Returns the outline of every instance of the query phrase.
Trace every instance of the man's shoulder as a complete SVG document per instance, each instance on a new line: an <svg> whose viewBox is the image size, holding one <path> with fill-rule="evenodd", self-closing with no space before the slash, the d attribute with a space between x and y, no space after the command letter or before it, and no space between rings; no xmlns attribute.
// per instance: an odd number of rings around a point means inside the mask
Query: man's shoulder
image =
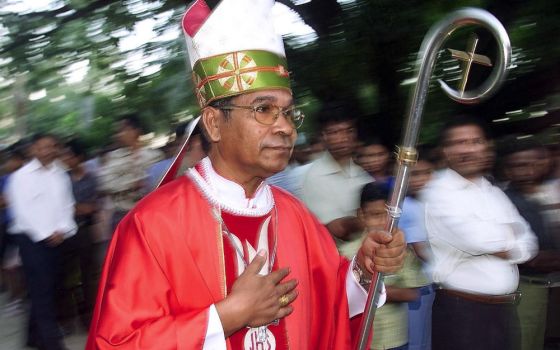
<svg viewBox="0 0 560 350"><path fill-rule="evenodd" d="M352 159L350 163L351 169L351 173L353 178L358 180L365 184L366 184L370 182L374 182L375 180L369 173L356 163ZM387 185L389 186L390 185L387 181Z"/></svg>
<svg viewBox="0 0 560 350"><path fill-rule="evenodd" d="M445 169L436 172L431 179L420 192L420 200L424 203L429 204L433 202L439 202L442 200L449 200L453 199L452 192L457 189L457 186L451 182L448 177L447 170Z"/></svg>
<svg viewBox="0 0 560 350"><path fill-rule="evenodd" d="M466 180L452 170L447 168L436 171L433 175L430 181L425 186L424 192L435 192L446 191L465 187Z"/></svg>
<svg viewBox="0 0 560 350"><path fill-rule="evenodd" d="M319 158L309 163L306 174L314 173L320 170L322 162L322 158Z"/></svg>
<svg viewBox="0 0 560 350"><path fill-rule="evenodd" d="M331 164L328 156L325 154L319 158L318 158L308 165L302 175L304 177L303 184L304 187L320 187L324 184L329 182L331 176L325 176L327 175L334 174L338 172L335 165Z"/></svg>
<svg viewBox="0 0 560 350"><path fill-rule="evenodd" d="M33 160L28 162L21 167L17 170L12 173L8 179L8 182L14 182L26 177L27 175L37 168L36 164Z"/></svg>
<svg viewBox="0 0 560 350"><path fill-rule="evenodd" d="M138 214L144 215L144 213L152 213L160 211L173 211L179 203L179 201L186 201L194 199L199 199L200 195L192 181L186 176L182 176L153 191L139 201L133 211Z"/></svg>
<svg viewBox="0 0 560 350"><path fill-rule="evenodd" d="M327 169L328 170L333 167L332 161L333 163L332 158L328 153L327 151L324 151L320 156L311 162L309 168L308 167L308 172L323 172Z"/></svg>

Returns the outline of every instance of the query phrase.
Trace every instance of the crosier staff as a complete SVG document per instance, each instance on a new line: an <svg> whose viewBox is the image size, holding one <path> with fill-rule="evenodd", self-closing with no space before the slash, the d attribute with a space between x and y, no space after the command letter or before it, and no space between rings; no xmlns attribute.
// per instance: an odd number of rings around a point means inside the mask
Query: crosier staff
<svg viewBox="0 0 560 350"><path fill-rule="evenodd" d="M454 58L464 61L465 65L459 91L453 89L440 79L439 83L442 89L451 99L463 104L475 104L488 97L501 86L506 76L511 57L511 47L509 38L506 31L502 25L493 15L486 11L474 8L464 8L450 14L431 28L423 40L416 63L417 82L412 91L408 106L406 126L401 145L397 149L397 157L398 167L394 186L387 205L389 219L385 230L392 233L396 229L402 210L402 204L407 191L409 174L418 157L416 146L424 106L434 65L443 42L457 29L469 25L479 25L491 32L498 44L497 62L492 72L485 82L476 90L464 91L471 65L476 63L488 66L492 65L487 57L475 53L477 39L474 40L468 52L450 50ZM361 323L359 337L354 349L361 350L369 349L369 337L380 295L383 278L382 273L375 273L369 289L367 303Z"/></svg>

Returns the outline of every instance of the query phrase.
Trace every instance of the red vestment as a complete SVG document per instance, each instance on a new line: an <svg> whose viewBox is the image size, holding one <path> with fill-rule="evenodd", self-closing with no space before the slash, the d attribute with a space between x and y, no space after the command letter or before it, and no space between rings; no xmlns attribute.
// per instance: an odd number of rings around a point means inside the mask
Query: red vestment
<svg viewBox="0 0 560 350"><path fill-rule="evenodd" d="M202 349L208 323L209 307L226 297L224 242L219 224L212 214L211 206L191 180L184 176L158 189L140 202L121 222L110 244L103 271L95 310L86 349ZM290 278L297 278L299 296L293 304L294 312L284 319L289 349L328 349L341 350L350 348L351 340L345 281L350 262L340 256L328 232L296 198L274 187L272 191L278 216L277 266L291 268ZM231 349L228 339L227 346Z"/></svg>

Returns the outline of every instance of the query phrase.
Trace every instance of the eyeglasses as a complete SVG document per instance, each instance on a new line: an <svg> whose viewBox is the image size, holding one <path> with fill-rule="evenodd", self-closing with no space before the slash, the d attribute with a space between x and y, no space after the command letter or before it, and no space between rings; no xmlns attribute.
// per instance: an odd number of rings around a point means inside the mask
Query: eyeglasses
<svg viewBox="0 0 560 350"><path fill-rule="evenodd" d="M253 118L258 122L265 125L273 125L277 121L281 113L296 130L302 125L305 116L302 111L293 106L283 109L277 106L268 104L262 104L264 105L250 106L229 105L227 106L219 107L219 109L224 110L244 109L252 111Z"/></svg>

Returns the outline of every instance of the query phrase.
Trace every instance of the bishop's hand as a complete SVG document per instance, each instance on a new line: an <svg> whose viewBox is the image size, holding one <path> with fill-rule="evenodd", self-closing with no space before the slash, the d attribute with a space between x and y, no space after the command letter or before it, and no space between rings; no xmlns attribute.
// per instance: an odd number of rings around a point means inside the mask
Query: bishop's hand
<svg viewBox="0 0 560 350"><path fill-rule="evenodd" d="M393 273L398 271L402 267L406 251L406 244L403 232L399 229L392 235L382 230L371 230L367 235L363 242L361 247L356 257L357 262L362 269L368 271L371 275L375 272L388 273Z"/></svg>
<svg viewBox="0 0 560 350"><path fill-rule="evenodd" d="M288 268L280 269L264 276L259 274L266 261L266 254L259 253L234 283L230 294L223 300L215 305L223 327L226 338L244 326L256 327L266 325L276 320L287 316L294 310L290 304L296 299L298 293L296 289L297 281L293 279L286 282L282 282L290 272Z"/></svg>

